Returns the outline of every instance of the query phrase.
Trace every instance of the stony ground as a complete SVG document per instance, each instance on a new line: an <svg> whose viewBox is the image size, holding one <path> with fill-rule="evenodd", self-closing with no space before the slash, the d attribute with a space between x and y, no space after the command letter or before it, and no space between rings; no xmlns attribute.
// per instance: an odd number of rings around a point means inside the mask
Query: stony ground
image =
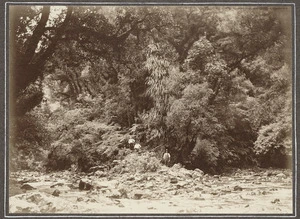
<svg viewBox="0 0 300 219"><path fill-rule="evenodd" d="M264 213L293 214L292 172L288 170L262 169L248 170L236 170L231 173L213 176L205 174L200 170L187 170L178 165L169 168L164 166L155 172L141 173L134 173L109 174L97 171L88 175L84 175L69 171L50 173L26 172L13 172L10 177L9 184L9 213L115 213L119 214L124 213L214 213L232 213L247 214ZM85 184L85 188L81 191L78 186L81 179Z"/></svg>

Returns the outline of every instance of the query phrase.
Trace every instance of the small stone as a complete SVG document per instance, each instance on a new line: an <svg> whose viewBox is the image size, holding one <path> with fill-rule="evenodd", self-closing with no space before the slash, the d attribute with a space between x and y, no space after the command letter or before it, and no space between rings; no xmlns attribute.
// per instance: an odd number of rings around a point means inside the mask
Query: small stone
<svg viewBox="0 0 300 219"><path fill-rule="evenodd" d="M133 198L136 199L142 199L140 198L144 195L140 193L135 193Z"/></svg>
<svg viewBox="0 0 300 219"><path fill-rule="evenodd" d="M243 190L242 187L241 187L237 185L237 186L234 187L234 191L242 191Z"/></svg>
<svg viewBox="0 0 300 219"><path fill-rule="evenodd" d="M107 175L107 173L103 171L99 170L97 170L94 174L95 176L102 177L106 177Z"/></svg>
<svg viewBox="0 0 300 219"><path fill-rule="evenodd" d="M202 191L203 189L204 188L197 187L196 186L195 191Z"/></svg>
<svg viewBox="0 0 300 219"><path fill-rule="evenodd" d="M274 200L270 202L274 204L276 203L279 203L280 201L280 199L274 199Z"/></svg>
<svg viewBox="0 0 300 219"><path fill-rule="evenodd" d="M201 197L195 197L194 200L200 200L198 201L202 200L205 200L205 198Z"/></svg>
<svg viewBox="0 0 300 219"><path fill-rule="evenodd" d="M93 198L89 199L88 198L87 202L97 203L97 200Z"/></svg>
<svg viewBox="0 0 300 219"><path fill-rule="evenodd" d="M112 194L111 194L108 196L107 197L115 199L117 199L121 198L122 195L121 194L119 191L113 191Z"/></svg>
<svg viewBox="0 0 300 219"><path fill-rule="evenodd" d="M197 168L193 170L195 171L194 172L200 173L200 174L204 175L204 172L201 170Z"/></svg>
<svg viewBox="0 0 300 219"><path fill-rule="evenodd" d="M83 201L84 200L83 197L78 197L77 200L79 202Z"/></svg>
<svg viewBox="0 0 300 219"><path fill-rule="evenodd" d="M57 196L58 197L60 193L61 192L57 189L53 191L55 192L52 193L53 196Z"/></svg>
<svg viewBox="0 0 300 219"><path fill-rule="evenodd" d="M135 180L135 177L131 176L132 177L127 178L127 181L131 181Z"/></svg>
<svg viewBox="0 0 300 219"><path fill-rule="evenodd" d="M56 183L52 185L49 187L52 188L59 186L63 186L65 184L63 183Z"/></svg>
<svg viewBox="0 0 300 219"><path fill-rule="evenodd" d="M171 178L170 181L170 183L174 184L178 183L178 182L177 178Z"/></svg>

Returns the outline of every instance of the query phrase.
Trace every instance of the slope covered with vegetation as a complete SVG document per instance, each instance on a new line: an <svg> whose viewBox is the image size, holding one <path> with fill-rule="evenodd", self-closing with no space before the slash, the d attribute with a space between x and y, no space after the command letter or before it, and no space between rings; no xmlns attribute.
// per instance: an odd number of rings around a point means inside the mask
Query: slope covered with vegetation
<svg viewBox="0 0 300 219"><path fill-rule="evenodd" d="M110 169L133 153L127 141L132 138L142 145L141 151L149 153L144 159L149 159L145 168L156 169L163 152L167 147L171 155L171 164L180 163L189 169L199 168L207 173L219 173L230 167L260 166L265 167L287 167L291 165L292 139L292 34L289 8L271 6L241 7L209 6L177 7L139 6L78 6L58 7L10 6L10 27L9 74L11 86L10 95L10 167L12 171L19 168L59 170L71 169L86 172L96 166L105 166Z"/></svg>

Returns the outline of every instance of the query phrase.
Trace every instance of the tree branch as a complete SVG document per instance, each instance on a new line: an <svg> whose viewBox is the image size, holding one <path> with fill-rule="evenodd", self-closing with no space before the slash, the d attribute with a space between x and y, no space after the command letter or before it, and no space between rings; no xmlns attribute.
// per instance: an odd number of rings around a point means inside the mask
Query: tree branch
<svg viewBox="0 0 300 219"><path fill-rule="evenodd" d="M48 20L50 12L50 6L43 6L42 14L41 18L30 39L28 40L26 50L23 57L23 65L25 64L29 64L33 57L35 53L35 51L42 35L44 34L46 24Z"/></svg>

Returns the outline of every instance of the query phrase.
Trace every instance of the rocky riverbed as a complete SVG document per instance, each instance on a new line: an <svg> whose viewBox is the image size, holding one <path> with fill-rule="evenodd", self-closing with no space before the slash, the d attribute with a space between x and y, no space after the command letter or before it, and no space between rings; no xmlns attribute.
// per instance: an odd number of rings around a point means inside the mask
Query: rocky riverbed
<svg viewBox="0 0 300 219"><path fill-rule="evenodd" d="M9 213L99 213L112 213L116 214L127 213L192 213L196 214L211 213L227 213L252 214L261 213L293 214L293 204L292 174L291 170L268 169L242 170L238 169L230 173L219 175L208 175L199 170L187 170L176 164L171 168L163 166L157 172L109 174L104 171L96 171L87 175L69 171L45 173L23 171L11 173L9 181ZM86 185L80 188L80 182Z"/></svg>

